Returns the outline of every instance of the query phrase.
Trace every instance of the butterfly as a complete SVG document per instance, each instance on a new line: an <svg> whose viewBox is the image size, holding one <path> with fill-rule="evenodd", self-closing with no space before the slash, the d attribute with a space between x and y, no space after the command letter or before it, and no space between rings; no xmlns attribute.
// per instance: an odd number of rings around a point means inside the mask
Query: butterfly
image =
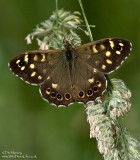
<svg viewBox="0 0 140 160"><path fill-rule="evenodd" d="M29 51L19 55L10 61L9 66L12 72L21 79L26 82L33 85L40 85L40 92L43 98L48 101L48 102L57 106L67 106L74 102L82 102L85 104L89 101L95 101L97 97L102 96L107 87L107 81L105 75L117 69L122 63L129 55L132 47L131 43L127 40L118 38L108 38L95 41L75 47L74 48L68 40L64 44L64 49L46 50L41 50Z"/></svg>

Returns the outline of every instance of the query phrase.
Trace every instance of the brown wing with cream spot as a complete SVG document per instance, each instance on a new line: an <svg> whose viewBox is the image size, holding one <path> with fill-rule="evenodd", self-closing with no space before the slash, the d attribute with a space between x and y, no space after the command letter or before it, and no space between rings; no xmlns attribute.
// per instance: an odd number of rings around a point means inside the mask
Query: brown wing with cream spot
<svg viewBox="0 0 140 160"><path fill-rule="evenodd" d="M129 55L132 48L131 44L128 40L116 38L110 38L106 39L105 39L93 42L80 46L76 48L76 52L78 53L78 56L82 58L83 60L85 56L85 62L87 63L97 70L102 72L104 73L108 73L118 68L121 64Z"/></svg>
<svg viewBox="0 0 140 160"><path fill-rule="evenodd" d="M10 61L9 66L13 73L19 77L26 82L32 84L40 84L45 80L47 75L54 69L59 59L59 55L61 54L57 54L63 52L60 50L48 50L44 51L42 50L39 50L35 51L30 51L23 54L21 54Z"/></svg>
<svg viewBox="0 0 140 160"><path fill-rule="evenodd" d="M66 106L71 103L75 101L72 91L73 89L71 81L71 78L69 72L69 68L66 61L62 58L61 58L57 64L57 67L54 68L53 71L48 74L45 81L41 84L40 88L40 92L43 98L44 99L48 101L48 102L53 104L57 106L65 105Z"/></svg>
<svg viewBox="0 0 140 160"><path fill-rule="evenodd" d="M103 73L99 72L94 70L92 66L90 66L81 59L79 58L77 58L77 60L75 64L75 72L72 73L75 75L72 75L76 77L72 78L75 80L75 90L76 96L75 94L76 100L76 101L85 103L89 101L93 101L98 97L100 97L103 93L103 92L106 88L106 79Z"/></svg>

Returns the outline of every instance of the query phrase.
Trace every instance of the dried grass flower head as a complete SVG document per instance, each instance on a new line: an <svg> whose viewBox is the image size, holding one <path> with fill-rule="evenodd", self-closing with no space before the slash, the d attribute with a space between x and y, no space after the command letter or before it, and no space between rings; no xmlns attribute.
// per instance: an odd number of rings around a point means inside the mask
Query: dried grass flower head
<svg viewBox="0 0 140 160"><path fill-rule="evenodd" d="M70 11L65 11L62 9L61 9L57 11L54 11L52 15L50 16L48 20L46 20L38 25L37 26L35 30L25 38L27 42L27 44L31 44L33 39L36 38L37 42L40 47L39 49L45 50L46 49L63 49L63 43L64 39L68 39L71 37L72 37L71 42L74 46L81 44L81 40L79 36L76 33L76 31L79 27L82 21L79 16L80 16L80 13L78 12L71 13Z"/></svg>

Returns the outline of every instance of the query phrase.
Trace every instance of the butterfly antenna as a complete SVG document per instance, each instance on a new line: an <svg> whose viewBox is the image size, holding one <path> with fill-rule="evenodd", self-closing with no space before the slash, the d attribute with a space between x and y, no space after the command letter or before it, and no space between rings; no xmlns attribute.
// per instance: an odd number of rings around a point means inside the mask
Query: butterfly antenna
<svg viewBox="0 0 140 160"><path fill-rule="evenodd" d="M84 10L82 3L82 1L80 0L78 0L79 4L81 8L84 19L84 20L86 24L87 30L91 41L93 41L92 33L91 32L90 27L87 20Z"/></svg>
<svg viewBox="0 0 140 160"><path fill-rule="evenodd" d="M56 0L55 4L56 2L56 18L58 21L58 0Z"/></svg>

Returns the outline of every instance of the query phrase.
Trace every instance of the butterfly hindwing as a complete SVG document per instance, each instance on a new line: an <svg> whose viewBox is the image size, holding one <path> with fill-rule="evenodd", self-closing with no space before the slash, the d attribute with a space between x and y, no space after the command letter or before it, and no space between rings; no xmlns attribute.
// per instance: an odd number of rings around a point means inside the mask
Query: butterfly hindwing
<svg viewBox="0 0 140 160"><path fill-rule="evenodd" d="M47 76L45 80L41 85L40 88L40 92L43 98L44 99L48 101L53 104L58 105L56 106L64 105L66 106L74 101L75 101L72 92L73 88L72 87L72 83L70 75L69 70L68 62L63 59L63 54L60 55L62 55L57 64L57 67L53 68L53 69Z"/></svg>

